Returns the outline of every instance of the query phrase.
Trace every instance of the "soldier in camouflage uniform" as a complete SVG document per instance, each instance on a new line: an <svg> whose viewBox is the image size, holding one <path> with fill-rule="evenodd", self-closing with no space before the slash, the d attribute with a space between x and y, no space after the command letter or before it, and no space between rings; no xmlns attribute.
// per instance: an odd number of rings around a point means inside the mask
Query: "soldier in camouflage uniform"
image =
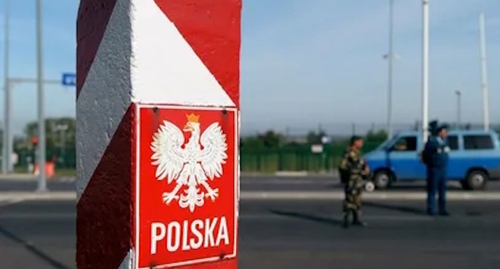
<svg viewBox="0 0 500 269"><path fill-rule="evenodd" d="M361 149L363 145L363 139L358 136L352 136L350 143L350 147L346 149L345 153L340 163L339 168L342 183L344 183L345 199L343 204L344 220L344 227L349 227L349 216L351 212L353 216L352 224L365 227L367 225L360 220L361 206L361 193L364 186L364 180L369 173L369 169L368 166L362 158L361 153Z"/></svg>

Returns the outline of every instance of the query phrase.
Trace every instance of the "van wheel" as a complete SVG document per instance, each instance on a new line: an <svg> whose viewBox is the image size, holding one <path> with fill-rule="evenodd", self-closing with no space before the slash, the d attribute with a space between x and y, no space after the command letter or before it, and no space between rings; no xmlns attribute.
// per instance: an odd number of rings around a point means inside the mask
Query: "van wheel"
<svg viewBox="0 0 500 269"><path fill-rule="evenodd" d="M485 188L489 177L486 173L480 170L473 170L468 173L464 181L460 182L462 183L462 187L466 190L481 190Z"/></svg>
<svg viewBox="0 0 500 269"><path fill-rule="evenodd" d="M391 173L388 171L383 170L381 171L376 172L373 178L373 182L376 188L379 189L385 189L389 188L392 182L392 173Z"/></svg>

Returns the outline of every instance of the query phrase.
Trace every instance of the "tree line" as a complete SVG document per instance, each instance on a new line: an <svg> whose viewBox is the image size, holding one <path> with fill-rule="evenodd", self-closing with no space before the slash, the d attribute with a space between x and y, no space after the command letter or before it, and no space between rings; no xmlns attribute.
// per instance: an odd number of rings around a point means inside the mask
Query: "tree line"
<svg viewBox="0 0 500 269"><path fill-rule="evenodd" d="M349 137L333 137L328 135L325 131L321 130L310 131L305 135L299 138L286 136L285 134L272 130L268 130L254 135L242 137L240 140L240 147L244 149L246 148L261 149L277 149L285 146L290 147L304 145L322 144L323 137L329 137L329 143L347 143ZM62 117L58 118L48 118L45 120L46 132L46 143L48 149L53 148L59 148L63 146L69 150L74 149L75 145L75 141L76 123L74 118L70 117ZM38 137L38 121L33 121L26 124L22 135L14 136L14 150L24 150L33 148L33 139ZM387 132L384 130L369 130L366 134L362 134L366 142L373 143L381 143L387 139ZM0 137L3 137L3 130L0 129ZM0 146L2 146L3 140L0 140ZM415 129L419 125L415 123Z"/></svg>
<svg viewBox="0 0 500 269"><path fill-rule="evenodd" d="M263 148L274 149L286 146L309 144L322 144L323 137L330 137L330 142L340 142L347 141L349 137L339 138L334 138L330 136L324 131L309 131L306 135L299 138L288 137L282 133L272 130L268 130L255 135L242 137L240 141L240 147L247 148ZM46 132L46 143L47 149L56 148L64 147L69 150L75 148L75 141L76 123L74 118L70 117L62 117L58 118L48 118L45 120ZM14 137L14 151L33 149L33 143L38 137L38 121L33 121L26 124L22 134ZM387 133L383 130L372 130L362 136L369 142L383 142L387 137ZM3 137L3 130L0 129L0 136ZM1 147L3 140L0 140Z"/></svg>
<svg viewBox="0 0 500 269"><path fill-rule="evenodd" d="M59 148L64 146L65 148L70 149L75 148L75 143L76 123L74 118L68 117L62 117L60 118L48 118L45 120L46 134L46 145L47 149ZM33 149L34 145L34 142L38 140L38 121L34 121L26 124L21 135L14 136L14 151L21 151ZM3 131L0 129L0 133L3 138Z"/></svg>
<svg viewBox="0 0 500 269"><path fill-rule="evenodd" d="M324 131L310 131L302 138L293 138L272 130L267 131L250 136L242 137L240 143L240 148L245 149L249 148L256 149L278 149L284 147L288 147L308 145L323 144L323 137L329 137L327 144L334 143L347 143L350 137L334 137L330 136ZM384 130L371 130L362 136L368 143L381 143L387 139L387 132Z"/></svg>

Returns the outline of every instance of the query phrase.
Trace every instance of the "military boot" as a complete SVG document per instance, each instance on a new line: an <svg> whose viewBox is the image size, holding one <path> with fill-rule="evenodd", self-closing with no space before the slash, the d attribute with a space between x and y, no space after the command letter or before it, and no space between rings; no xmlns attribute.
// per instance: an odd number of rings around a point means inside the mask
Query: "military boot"
<svg viewBox="0 0 500 269"><path fill-rule="evenodd" d="M349 222L349 214L350 216L349 212L345 212L343 218L343 226L344 228L348 228L350 223Z"/></svg>
<svg viewBox="0 0 500 269"><path fill-rule="evenodd" d="M353 214L353 225L358 226L365 227L368 225L365 222L361 221L359 216L359 212L354 211Z"/></svg>

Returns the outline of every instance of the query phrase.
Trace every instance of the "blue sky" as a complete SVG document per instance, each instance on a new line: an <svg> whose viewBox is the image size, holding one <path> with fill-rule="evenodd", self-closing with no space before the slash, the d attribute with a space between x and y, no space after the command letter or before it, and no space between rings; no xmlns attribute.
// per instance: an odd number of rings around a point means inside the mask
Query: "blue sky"
<svg viewBox="0 0 500 269"><path fill-rule="evenodd" d="M241 69L242 127L246 133L269 128L283 130L288 126L295 130L316 127L320 122L326 129L347 128L351 122L363 125L384 124L386 116L387 62L382 57L388 50L388 0L245 0L243 9L242 50ZM461 89L463 97L462 121L482 122L482 111L478 33L478 14L483 11L486 16L486 22L491 121L500 123L500 106L496 105L500 97L500 77L494 75L500 71L500 12L500 0L431 0L430 13L430 116L452 122L456 117L456 101L454 90ZM401 57L394 64L394 123L411 123L421 117L421 0L395 0L394 15L394 49ZM45 74L47 79L59 79L62 72L75 71L75 25L78 0L44 0L44 30ZM11 3L11 77L34 77L36 73L35 64L35 0L24 0ZM36 85L16 85L14 97L14 127L18 133L26 122L36 118ZM46 85L46 112L48 116L75 115L74 89L53 85ZM3 5L1 10L0 23L3 23ZM3 51L3 32L0 45Z"/></svg>

